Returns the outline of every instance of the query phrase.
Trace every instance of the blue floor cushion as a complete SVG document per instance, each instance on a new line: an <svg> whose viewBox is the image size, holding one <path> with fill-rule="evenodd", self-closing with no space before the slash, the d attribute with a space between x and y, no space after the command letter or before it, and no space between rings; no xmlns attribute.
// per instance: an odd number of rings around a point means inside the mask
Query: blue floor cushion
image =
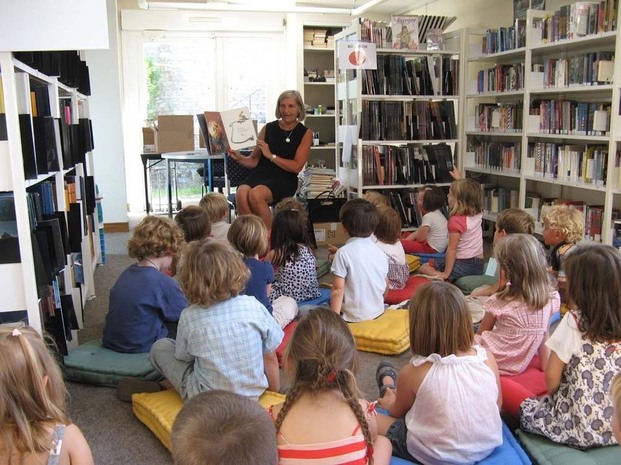
<svg viewBox="0 0 621 465"><path fill-rule="evenodd" d="M64 357L64 372L67 380L103 386L116 387L120 379L124 377L135 377L147 381L158 380L161 376L150 363L148 359L149 353L131 354L119 353L103 347L101 341L97 340L82 345L70 351L68 356Z"/></svg>
<svg viewBox="0 0 621 465"><path fill-rule="evenodd" d="M535 463L542 465L609 465L621 463L621 449L617 445L580 450L561 444L556 443L543 436L530 433L517 429L516 434L524 449Z"/></svg>
<svg viewBox="0 0 621 465"><path fill-rule="evenodd" d="M298 307L305 306L314 306L329 305L330 299L331 289L325 288L319 288L320 296L316 298L298 302Z"/></svg>

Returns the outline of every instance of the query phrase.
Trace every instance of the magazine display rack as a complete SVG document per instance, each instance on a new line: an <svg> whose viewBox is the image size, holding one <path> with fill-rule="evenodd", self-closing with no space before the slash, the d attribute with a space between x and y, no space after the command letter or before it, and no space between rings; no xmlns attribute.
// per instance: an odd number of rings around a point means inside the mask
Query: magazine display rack
<svg viewBox="0 0 621 465"><path fill-rule="evenodd" d="M443 50L395 49L385 42L388 25L356 19L350 27L336 35L337 54L337 109L338 178L347 186L349 197L360 196L370 190L380 191L390 199L392 205L400 214L404 229L417 228L420 217L416 211L415 192L425 184L449 185L452 179L449 173L458 154L459 138L457 123L459 100L460 34L445 34ZM338 65L339 42L355 43L362 40L376 42L377 69L340 69Z"/></svg>
<svg viewBox="0 0 621 465"><path fill-rule="evenodd" d="M611 8L617 9L611 1L591 5L583 12L578 11L580 2L562 7L556 12L528 10L526 18L511 27L494 30L464 30L464 76L466 92L461 125L466 148L462 162L463 170L486 185L484 218L493 221L498 213L509 207L526 208L538 222L542 207L554 203L571 204L582 210L585 216L585 239L612 244L614 221L617 217L621 201L618 142L621 137L619 109L621 74L615 55L621 53L619 34L613 22L608 20Z"/></svg>
<svg viewBox="0 0 621 465"><path fill-rule="evenodd" d="M68 340L76 342L76 330L82 327L82 311L84 303L95 294L93 274L95 266L102 261L101 218L98 214L98 196L93 175L93 141L88 111L89 79L86 65L75 52L0 53L0 199L2 203L0 241L11 241L18 252L10 263L3 259L0 265L0 278L6 291L0 303L0 322L25 321L39 331L45 330L53 335L61 352L66 352Z"/></svg>

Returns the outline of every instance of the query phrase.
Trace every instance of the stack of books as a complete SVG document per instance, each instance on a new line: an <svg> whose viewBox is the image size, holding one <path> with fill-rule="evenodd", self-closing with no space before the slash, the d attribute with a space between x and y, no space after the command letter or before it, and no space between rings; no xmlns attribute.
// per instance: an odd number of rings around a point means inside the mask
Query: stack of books
<svg viewBox="0 0 621 465"><path fill-rule="evenodd" d="M304 199L313 199L319 196L327 196L329 192L332 192L335 183L336 173L334 169L308 166L305 170L302 177L303 181L302 187L300 189L300 197Z"/></svg>

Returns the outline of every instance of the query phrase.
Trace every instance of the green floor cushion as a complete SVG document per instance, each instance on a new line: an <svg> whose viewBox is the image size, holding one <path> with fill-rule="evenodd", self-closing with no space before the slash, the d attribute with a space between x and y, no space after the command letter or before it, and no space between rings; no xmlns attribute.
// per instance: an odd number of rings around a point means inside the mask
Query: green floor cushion
<svg viewBox="0 0 621 465"><path fill-rule="evenodd" d="M124 377L135 377L147 381L159 379L161 376L150 363L148 359L149 353L132 354L119 353L103 347L101 341L97 340L82 345L70 351L68 356L64 357L64 372L67 380L103 386L116 387L120 379Z"/></svg>
<svg viewBox="0 0 621 465"><path fill-rule="evenodd" d="M399 309L397 310L387 310L380 316L373 320L348 324L356 342L357 349L363 351L388 355L404 353L410 346L409 335L409 314L407 309Z"/></svg>
<svg viewBox="0 0 621 465"><path fill-rule="evenodd" d="M132 396L132 408L135 415L162 443L167 449L171 450L170 439L170 435L175 418L183 406L183 402L177 391L173 389L151 393L137 393ZM285 396L282 394L269 391L265 391L263 395L259 398L259 403L265 408L284 402Z"/></svg>
<svg viewBox="0 0 621 465"><path fill-rule="evenodd" d="M524 449L534 462L540 465L608 465L621 463L621 448L617 446L598 447L585 450L581 450L553 442L544 436L528 433L518 428L516 434Z"/></svg>
<svg viewBox="0 0 621 465"><path fill-rule="evenodd" d="M486 285L493 285L497 282L498 278L494 276L482 275L474 275L470 276L463 276L455 281L454 284L465 294L469 294L475 289L481 286Z"/></svg>
<svg viewBox="0 0 621 465"><path fill-rule="evenodd" d="M329 273L331 268L331 264L328 260L324 259L316 259L316 263L317 277L318 279Z"/></svg>

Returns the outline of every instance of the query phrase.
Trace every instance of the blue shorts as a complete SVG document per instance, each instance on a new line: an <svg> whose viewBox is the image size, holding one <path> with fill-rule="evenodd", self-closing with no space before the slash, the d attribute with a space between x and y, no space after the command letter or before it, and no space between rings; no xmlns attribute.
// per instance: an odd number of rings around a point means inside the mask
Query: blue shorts
<svg viewBox="0 0 621 465"><path fill-rule="evenodd" d="M399 457L412 462L416 465L420 463L411 455L407 449L407 430L404 418L398 418L387 430L386 436L391 442L393 448L392 455Z"/></svg>
<svg viewBox="0 0 621 465"><path fill-rule="evenodd" d="M463 276L478 275L482 275L484 272L484 259L475 257L474 258L464 259L456 259L452 270L448 280L451 283ZM434 268L440 272L444 271L445 265L445 258L440 258L435 260L435 264Z"/></svg>

